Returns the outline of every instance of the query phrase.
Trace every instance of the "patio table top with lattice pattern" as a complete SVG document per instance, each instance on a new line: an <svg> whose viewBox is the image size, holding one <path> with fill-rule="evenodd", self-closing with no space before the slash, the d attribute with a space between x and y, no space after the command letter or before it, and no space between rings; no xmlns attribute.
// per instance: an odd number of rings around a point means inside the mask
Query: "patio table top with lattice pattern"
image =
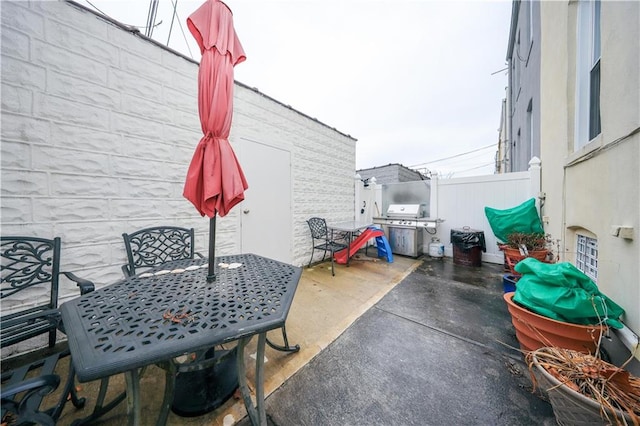
<svg viewBox="0 0 640 426"><path fill-rule="evenodd" d="M207 264L205 259L183 260L169 262L149 271L117 282L94 292L62 304L61 311L78 380L85 382L121 373L128 373L128 391L138 394L137 369L152 364L167 362L186 353L201 351L219 344L238 340L238 377L249 415L254 423L261 423L265 417L262 392L264 343L267 331L284 326L301 274L301 268L253 254L216 257L216 281L207 282ZM256 371L257 413L251 402L244 373L243 351L246 344L254 335L259 335ZM129 405L129 413L133 423L139 422L139 407Z"/></svg>

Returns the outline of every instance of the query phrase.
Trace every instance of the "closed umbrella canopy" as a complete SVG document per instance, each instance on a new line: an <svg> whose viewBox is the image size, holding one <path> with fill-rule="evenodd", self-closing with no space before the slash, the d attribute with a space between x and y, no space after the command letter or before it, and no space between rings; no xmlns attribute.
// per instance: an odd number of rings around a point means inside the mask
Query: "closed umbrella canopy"
<svg viewBox="0 0 640 426"><path fill-rule="evenodd" d="M244 199L244 191L249 187L233 150L228 140L233 114L233 90L234 86L233 67L246 59L244 51L234 30L231 10L220 0L208 0L186 19L188 27L200 47L202 56L198 77L198 106L203 136L196 149L190 164L185 183L183 194L196 208L202 216L210 216L209 255L208 280L214 281L216 215L226 216L233 207Z"/></svg>
<svg viewBox="0 0 640 426"><path fill-rule="evenodd" d="M203 135L196 149L190 164L184 188L183 195L192 202L201 215L206 215L212 218L217 214L224 216L238 203L244 199L244 191L249 187L234 152L228 141L233 113L233 90L234 86L233 67L247 58L234 29L231 10L222 2L217 0L208 0L187 19L188 28L199 45L202 56L198 77L198 99L199 113Z"/></svg>

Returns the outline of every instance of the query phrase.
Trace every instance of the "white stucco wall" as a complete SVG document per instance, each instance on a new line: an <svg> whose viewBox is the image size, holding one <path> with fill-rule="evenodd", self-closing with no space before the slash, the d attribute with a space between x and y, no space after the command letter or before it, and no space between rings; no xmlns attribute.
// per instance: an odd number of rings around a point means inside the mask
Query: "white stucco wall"
<svg viewBox="0 0 640 426"><path fill-rule="evenodd" d="M598 288L626 309L624 321L637 335L640 331L640 247L638 243L640 222L640 175L638 168L640 161L640 64L637 59L640 48L640 3L636 2L602 2L601 15L602 52L601 63L601 107L602 133L579 150L574 150L576 33L577 2L541 2L542 40L541 92L542 96L541 135L542 143L542 190L547 194L543 215L548 218L547 231L563 239L563 260L575 262L576 233L581 233L598 239ZM633 227L633 238L625 239L611 235L611 227L620 225Z"/></svg>
<svg viewBox="0 0 640 426"><path fill-rule="evenodd" d="M182 195L183 182L194 149L201 136L197 107L197 76L198 64L74 5L64 2L1 2L2 31L1 228L2 235L61 236L63 247L62 269L72 271L103 286L121 277L120 265L126 260L121 234L146 226L165 224L196 228L196 251L207 253L208 219L202 218ZM311 245L305 220L314 213L335 220L352 219L354 199L355 140L241 83L236 84L232 146L241 138L258 134L279 140L291 149L292 171L294 264L307 263ZM238 213L234 211L218 223L216 253L223 254L238 252ZM69 282L62 282L61 300L77 295L77 289Z"/></svg>

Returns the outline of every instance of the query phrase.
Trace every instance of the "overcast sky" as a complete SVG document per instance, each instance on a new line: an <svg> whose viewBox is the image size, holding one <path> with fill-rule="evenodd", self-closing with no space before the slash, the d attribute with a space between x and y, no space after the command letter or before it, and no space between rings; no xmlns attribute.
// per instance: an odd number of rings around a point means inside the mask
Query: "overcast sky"
<svg viewBox="0 0 640 426"><path fill-rule="evenodd" d="M501 106L507 83L505 64L511 9L511 1L305 0L226 0L234 15L234 24L248 59L235 68L235 79L293 108L357 139L356 169L397 163L410 167L425 167L445 177L460 177L493 173ZM201 55L186 26L186 19L203 1L177 0L177 17L171 26L174 0L160 0L152 38L198 61ZM144 0L76 0L90 8L92 4L108 15L126 24L142 27L146 25L150 1Z"/></svg>

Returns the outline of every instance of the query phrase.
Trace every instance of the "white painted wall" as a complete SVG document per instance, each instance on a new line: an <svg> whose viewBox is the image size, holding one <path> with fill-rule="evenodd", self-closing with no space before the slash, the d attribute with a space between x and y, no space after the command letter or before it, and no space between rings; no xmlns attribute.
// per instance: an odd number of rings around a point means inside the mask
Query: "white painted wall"
<svg viewBox="0 0 640 426"><path fill-rule="evenodd" d="M163 224L196 227L196 250L207 254L208 218L202 218L182 195L183 182L194 149L201 136L197 107L197 74L198 64L137 34L131 33L86 10L62 1L3 1L0 10L2 17L1 195L1 232L5 235L24 235L62 238L62 268L94 281L99 288L121 277L120 266L125 260L121 233L148 226ZM305 220L316 213L332 220L352 220L354 200L355 140L237 81L235 88L234 118L230 140L235 147L240 139L265 140L291 152L293 213L291 225L293 264L306 264L312 243ZM240 252L239 209L234 209L229 215L218 220L216 253L225 254ZM61 301L78 294L71 282L62 282ZM272 187L273 199L284 189Z"/></svg>
<svg viewBox="0 0 640 426"><path fill-rule="evenodd" d="M431 179L430 217L445 220L437 226L435 235L423 231L424 254L429 254L429 245L434 237L445 243L445 256L453 257L453 247L450 242L450 230L468 226L472 229L483 231L485 236L487 251L482 254L482 260L486 262L502 264L504 260L503 253L498 249L497 242L484 213L485 206L501 209L514 207L531 198L537 198L540 191L540 163L538 159L531 160L529 171L513 173L450 179ZM356 182L357 189L355 214L360 215L358 200L374 200L373 206L369 201L365 213L360 214L363 219L384 215L384 211L377 213L375 205L381 206L383 186L377 185L364 188L361 182Z"/></svg>

